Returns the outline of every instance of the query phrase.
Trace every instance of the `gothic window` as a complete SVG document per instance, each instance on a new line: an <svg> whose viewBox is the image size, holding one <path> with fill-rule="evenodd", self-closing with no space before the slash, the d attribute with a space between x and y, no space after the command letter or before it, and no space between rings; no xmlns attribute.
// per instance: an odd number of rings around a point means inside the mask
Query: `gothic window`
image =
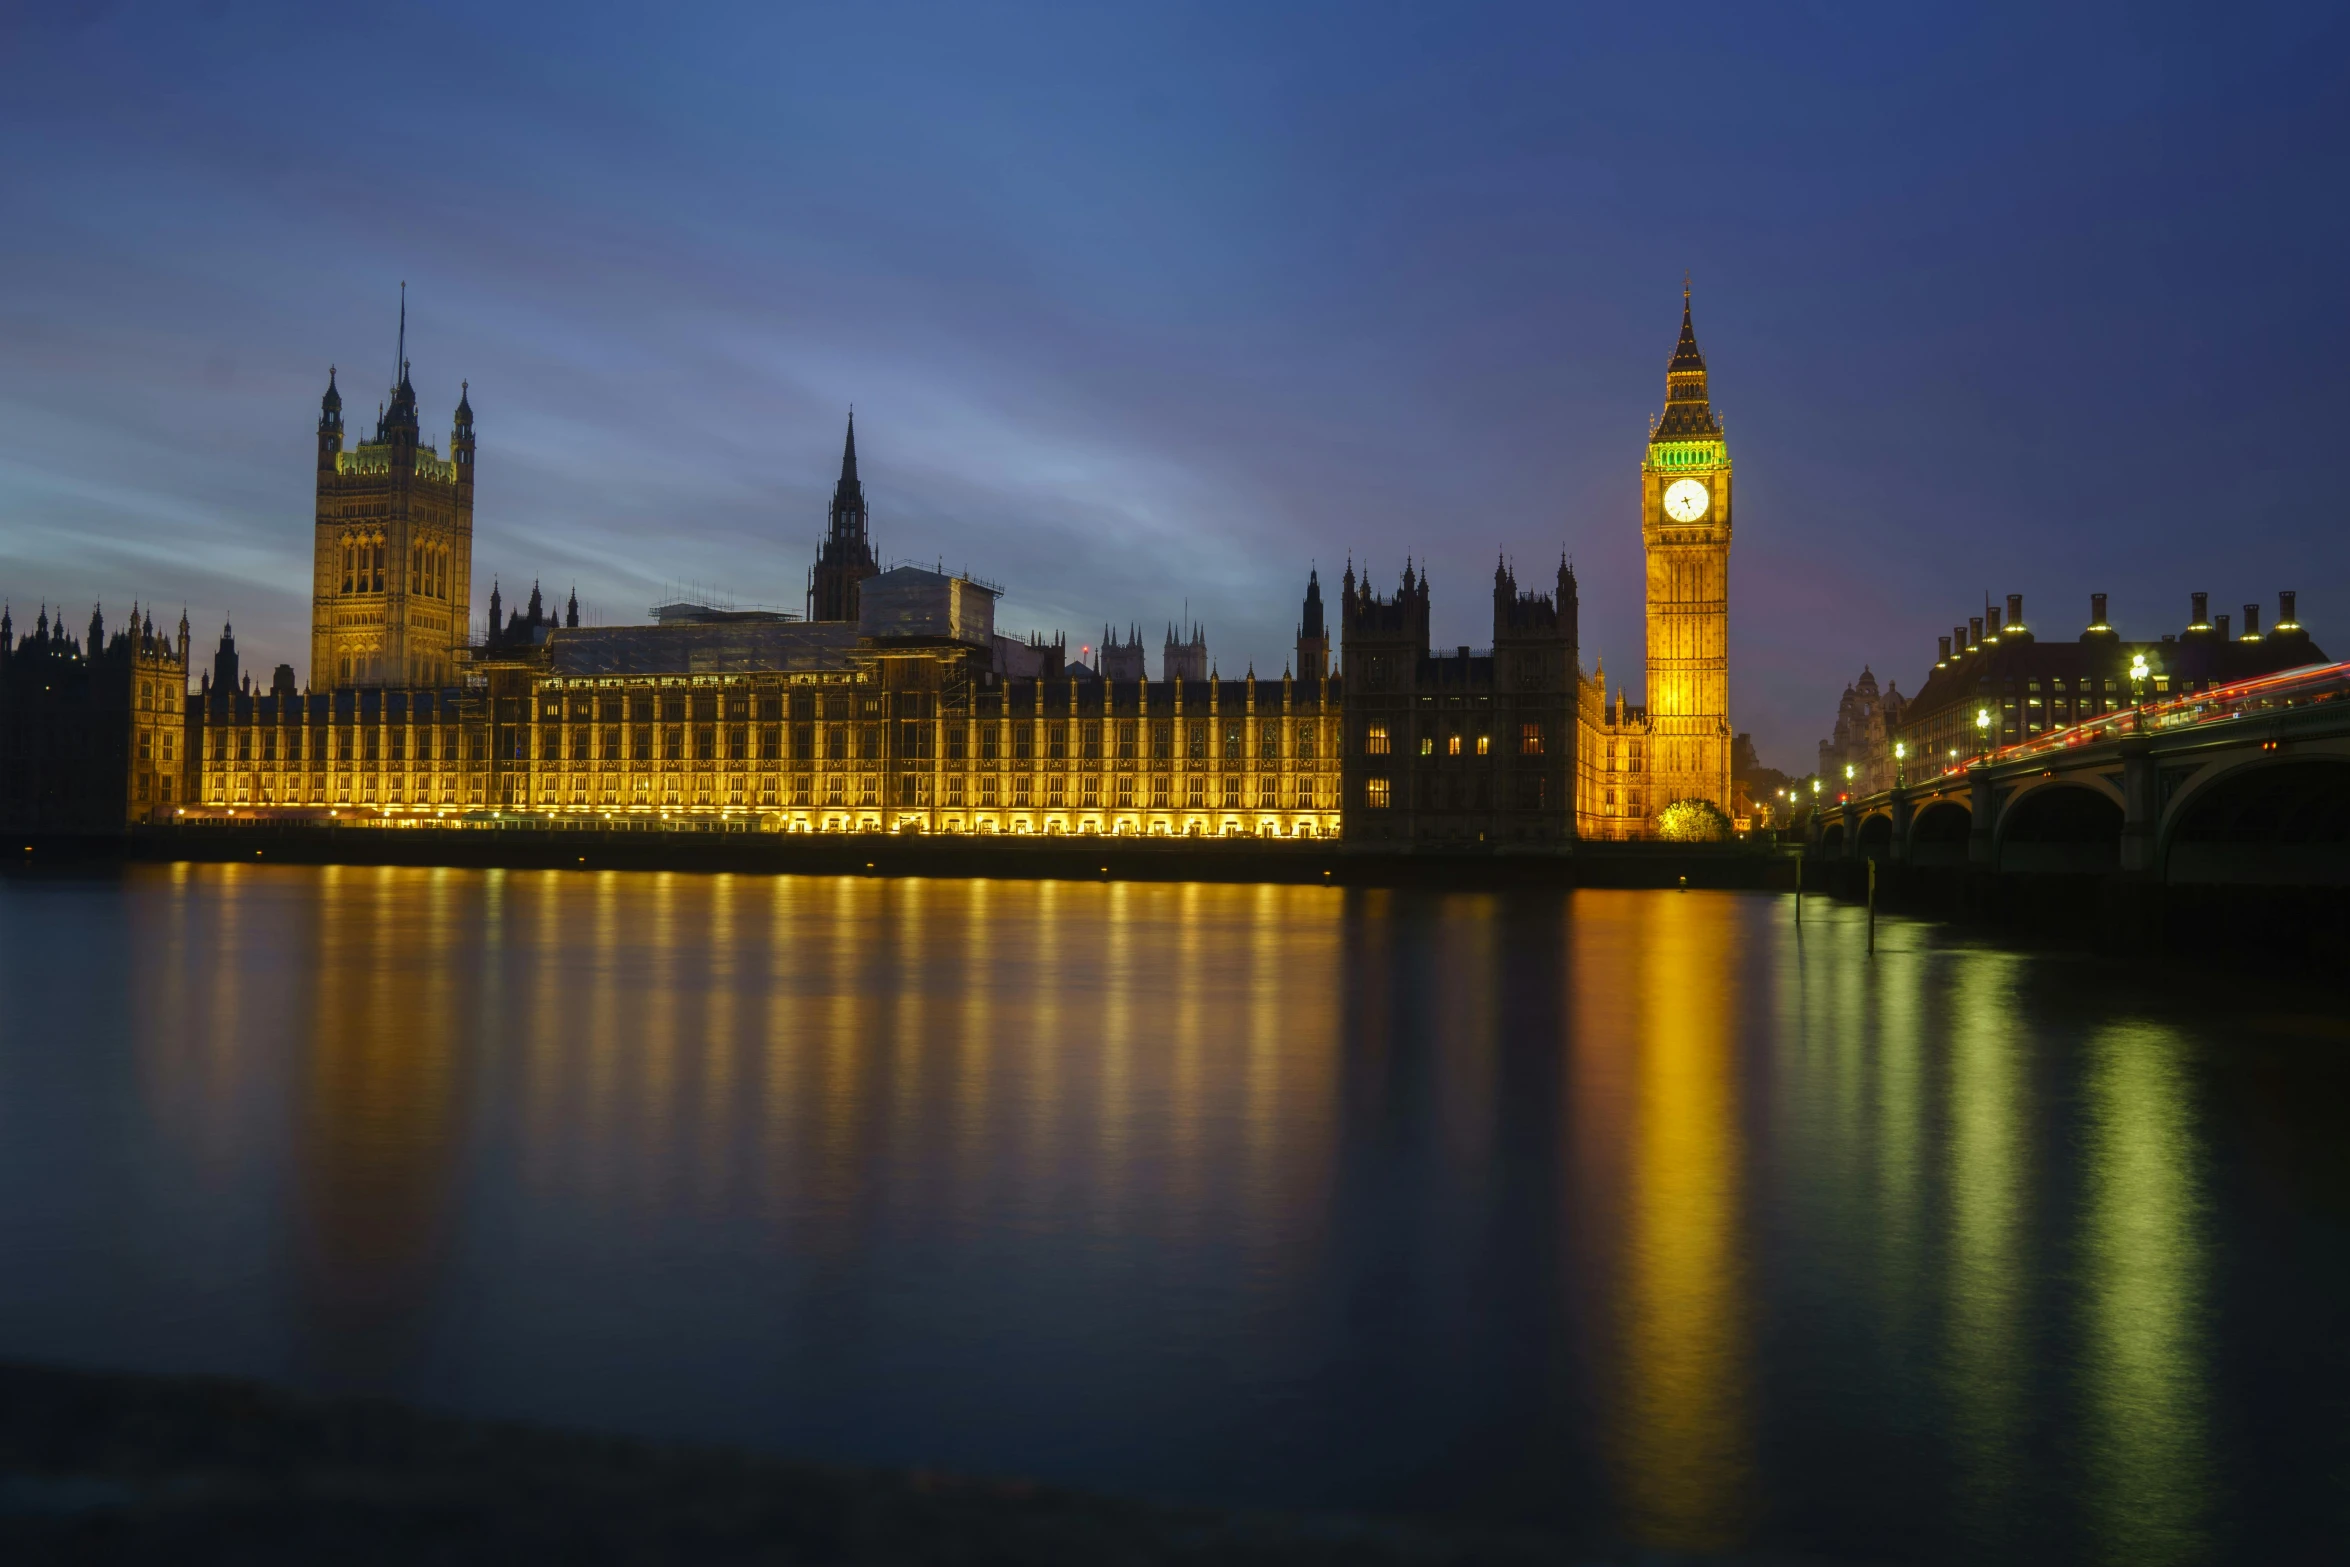
<svg viewBox="0 0 2350 1567"><path fill-rule="evenodd" d="M1538 722L1527 722L1521 725L1520 755L1543 755L1544 745L1542 727Z"/></svg>
<svg viewBox="0 0 2350 1567"><path fill-rule="evenodd" d="M1015 760L1024 761L1032 759L1034 746L1033 725L1022 722L1015 722L1012 726L1013 756Z"/></svg>
<svg viewBox="0 0 2350 1567"><path fill-rule="evenodd" d="M1242 720L1236 718L1225 720L1223 753L1226 760L1238 760L1244 756L1244 725Z"/></svg>
<svg viewBox="0 0 2350 1567"><path fill-rule="evenodd" d="M1048 756L1051 760L1063 760L1067 754L1067 726L1064 722L1056 721L1047 725Z"/></svg>
<svg viewBox="0 0 2350 1567"><path fill-rule="evenodd" d="M1448 735L1446 739L1446 755L1458 758L1462 753L1462 736L1456 732Z"/></svg>
<svg viewBox="0 0 2350 1567"><path fill-rule="evenodd" d="M1371 724L1366 727L1363 751L1365 755L1390 755L1390 737L1388 725L1383 724Z"/></svg>
<svg viewBox="0 0 2350 1567"><path fill-rule="evenodd" d="M767 759L775 759L780 753L781 725L774 723L769 723L761 725L759 741L760 757Z"/></svg>
<svg viewBox="0 0 2350 1567"><path fill-rule="evenodd" d="M1260 776L1258 806L1263 809L1274 809L1277 805L1277 779L1272 773Z"/></svg>
<svg viewBox="0 0 2350 1567"><path fill-rule="evenodd" d="M1205 759L1207 752L1207 724L1203 721L1194 720L1187 725L1187 755L1194 760Z"/></svg>
<svg viewBox="0 0 2350 1567"><path fill-rule="evenodd" d="M1137 722L1133 720L1121 720L1117 726L1117 734L1118 758L1122 760L1134 760L1137 749Z"/></svg>
<svg viewBox="0 0 2350 1567"><path fill-rule="evenodd" d="M959 761L965 759L967 748L967 727L962 721L950 721L946 726L947 759Z"/></svg>
<svg viewBox="0 0 2350 1567"><path fill-rule="evenodd" d="M1314 726L1310 723L1301 723L1297 726L1296 739L1296 755L1299 760L1313 760L1315 752Z"/></svg>
<svg viewBox="0 0 2350 1567"><path fill-rule="evenodd" d="M1191 809L1201 809L1205 803L1205 778L1198 775L1192 775L1187 779L1186 796L1187 807Z"/></svg>
<svg viewBox="0 0 2350 1567"><path fill-rule="evenodd" d="M1490 736L1481 732L1476 737L1475 751L1477 755L1484 756L1489 754L1490 744Z"/></svg>
<svg viewBox="0 0 2350 1567"><path fill-rule="evenodd" d="M1435 744L1433 736L1423 736L1420 741L1419 754L1423 757L1429 757L1434 754Z"/></svg>
<svg viewBox="0 0 2350 1567"><path fill-rule="evenodd" d="M1013 778L1013 805L1018 808L1026 808L1032 804L1032 781L1030 775L1020 774Z"/></svg>
<svg viewBox="0 0 2350 1567"><path fill-rule="evenodd" d="M1225 809L1238 809L1241 804L1241 778L1237 775L1226 775L1223 780L1223 805Z"/></svg>
<svg viewBox="0 0 2350 1567"><path fill-rule="evenodd" d="M1383 778L1366 779L1366 808L1383 810L1391 807L1391 782Z"/></svg>
<svg viewBox="0 0 2350 1567"><path fill-rule="evenodd" d="M1170 802L1170 780L1166 775L1160 774L1153 777L1151 787L1151 803L1154 809L1168 809Z"/></svg>
<svg viewBox="0 0 2350 1567"><path fill-rule="evenodd" d="M1167 721L1159 721L1152 724L1152 755L1155 759L1167 760L1173 757L1173 724Z"/></svg>
<svg viewBox="0 0 2350 1567"><path fill-rule="evenodd" d="M1082 727L1082 758L1086 760L1099 760L1101 756L1101 724L1097 721L1086 721Z"/></svg>
<svg viewBox="0 0 2350 1567"><path fill-rule="evenodd" d="M983 721L978 725L981 759L991 761L998 759L1001 753L1001 724L991 721Z"/></svg>
<svg viewBox="0 0 2350 1567"><path fill-rule="evenodd" d="M1134 777L1128 773L1118 777L1116 783L1116 804L1119 809L1131 809L1135 802Z"/></svg>

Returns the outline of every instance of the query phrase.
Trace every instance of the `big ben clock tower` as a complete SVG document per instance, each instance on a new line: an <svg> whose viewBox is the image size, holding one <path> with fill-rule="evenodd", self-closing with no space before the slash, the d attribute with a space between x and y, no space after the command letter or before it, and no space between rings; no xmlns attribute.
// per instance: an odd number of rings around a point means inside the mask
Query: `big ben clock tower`
<svg viewBox="0 0 2350 1567"><path fill-rule="evenodd" d="M1683 321L1671 362L1664 412L1652 431L1642 467L1642 523L1646 565L1646 696L1651 729L1650 780L1652 812L1683 799L1706 799L1729 816L1731 809L1730 755L1732 743L1727 700L1727 569L1731 538L1732 469L1720 424L1710 409L1706 367L1695 340L1685 282Z"/></svg>

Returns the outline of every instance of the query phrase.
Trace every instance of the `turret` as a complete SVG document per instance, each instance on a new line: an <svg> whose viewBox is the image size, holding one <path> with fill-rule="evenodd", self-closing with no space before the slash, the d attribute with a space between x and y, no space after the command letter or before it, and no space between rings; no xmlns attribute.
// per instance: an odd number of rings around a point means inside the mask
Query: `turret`
<svg viewBox="0 0 2350 1567"><path fill-rule="evenodd" d="M321 401L321 414L318 426L318 467L321 472L332 472L336 465L336 459L343 449L344 431L341 396L337 387L335 366L330 365L330 381Z"/></svg>
<svg viewBox="0 0 2350 1567"><path fill-rule="evenodd" d="M224 621L223 632L214 657L211 684L211 689L216 692L233 692L238 688L239 660L233 637L233 627Z"/></svg>
<svg viewBox="0 0 2350 1567"><path fill-rule="evenodd" d="M489 600L487 630L484 643L495 645L501 640L503 633L500 590L495 578L493 578L493 589Z"/></svg>
<svg viewBox="0 0 2350 1567"><path fill-rule="evenodd" d="M569 594L565 615L564 624L567 629L576 629L579 625L579 609L575 586Z"/></svg>
<svg viewBox="0 0 2350 1567"><path fill-rule="evenodd" d="M1318 580L1318 570L1310 568L1296 641L1296 667L1298 679L1319 680L1327 676L1329 665L1329 641Z"/></svg>

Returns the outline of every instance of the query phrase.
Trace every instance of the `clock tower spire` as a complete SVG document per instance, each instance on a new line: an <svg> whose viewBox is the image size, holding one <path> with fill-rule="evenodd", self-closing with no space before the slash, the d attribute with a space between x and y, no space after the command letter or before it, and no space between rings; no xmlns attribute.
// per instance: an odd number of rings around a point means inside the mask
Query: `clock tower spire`
<svg viewBox="0 0 2350 1567"><path fill-rule="evenodd" d="M1658 811L1679 800L1702 799L1731 816L1730 758L1732 737L1727 708L1727 569L1731 538L1731 467L1721 426L1711 409L1707 367L1695 338L1688 282L1685 278L1683 319L1668 369L1665 408L1651 431L1642 468L1642 525L1646 567L1646 691L1651 727L1651 806Z"/></svg>

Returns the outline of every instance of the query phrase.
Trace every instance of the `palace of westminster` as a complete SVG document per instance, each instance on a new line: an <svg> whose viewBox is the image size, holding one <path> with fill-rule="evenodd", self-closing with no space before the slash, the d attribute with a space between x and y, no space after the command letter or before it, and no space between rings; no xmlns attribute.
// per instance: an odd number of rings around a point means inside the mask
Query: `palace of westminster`
<svg viewBox="0 0 2350 1567"><path fill-rule="evenodd" d="M469 396L459 398L445 456L424 440L406 360L371 438L349 445L332 373L318 420L309 688L281 663L265 688L244 677L229 629L196 684L185 615L171 635L137 612L111 638L95 613L84 640L47 614L21 639L0 611L0 824L72 830L229 817L394 823L450 820L785 831L1332 838L1370 846L1559 849L1577 840L1652 837L1667 804L1698 800L1744 825L1731 780L1726 626L1732 471L1685 296L1666 397L1641 463L1641 524L1646 557L1646 708L1631 705L1579 666L1576 579L1562 558L1552 583L1524 591L1507 563L1495 567L1491 648L1431 649L1429 578L1409 563L1386 595L1348 567L1338 587L1336 658L1318 574L1308 573L1291 665L1277 678L1218 676L1197 628L1167 635L1159 679L1148 679L1140 635L1107 636L1093 667L1067 659L1065 643L995 633L996 587L969 576L877 564L851 426L802 616L672 603L646 625L585 627L540 600L509 612L493 587L486 637L469 640L476 440Z"/></svg>

